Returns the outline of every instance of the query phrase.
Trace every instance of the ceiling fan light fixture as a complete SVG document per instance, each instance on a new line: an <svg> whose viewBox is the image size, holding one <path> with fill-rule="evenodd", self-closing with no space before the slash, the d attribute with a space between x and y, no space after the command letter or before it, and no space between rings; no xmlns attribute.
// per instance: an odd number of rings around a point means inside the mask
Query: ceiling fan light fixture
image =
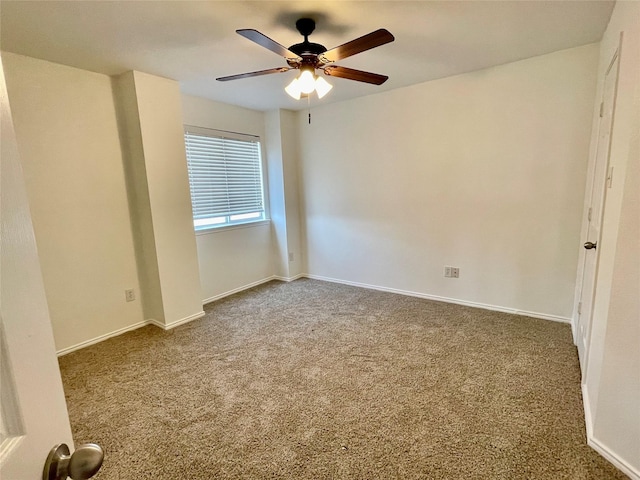
<svg viewBox="0 0 640 480"><path fill-rule="evenodd" d="M321 77L317 77L315 83L315 89L319 99L323 98L333 87L333 86L324 79Z"/></svg>
<svg viewBox="0 0 640 480"><path fill-rule="evenodd" d="M304 37L304 41L286 48L255 29L237 29L237 33L249 40L284 58L288 66L280 67L221 77L215 79L222 82L277 73L282 73L298 69L300 73L285 89L288 95L297 100L303 97L307 97L315 91L321 100L333 87L326 81L316 76L316 69L322 70L327 75L377 85L383 84L388 78L387 76L334 65L333 62L361 53L386 44L395 40L394 36L387 30L382 28L348 42L329 50L320 44L309 42L308 38L315 28L315 21L311 18L301 18L296 23L296 27L300 34Z"/></svg>
<svg viewBox="0 0 640 480"><path fill-rule="evenodd" d="M285 88L286 93L296 100L300 99L302 95L307 96L311 94L315 90L320 100L334 87L324 79L315 75L313 69L306 68L301 71L299 76L293 79L291 83Z"/></svg>
<svg viewBox="0 0 640 480"><path fill-rule="evenodd" d="M301 92L305 94L309 94L313 92L315 88L316 84L316 79L314 74L313 69L303 69L300 74L298 78L298 84Z"/></svg>
<svg viewBox="0 0 640 480"><path fill-rule="evenodd" d="M301 97L301 91L298 78L296 77L285 89L286 93L296 100L299 100Z"/></svg>

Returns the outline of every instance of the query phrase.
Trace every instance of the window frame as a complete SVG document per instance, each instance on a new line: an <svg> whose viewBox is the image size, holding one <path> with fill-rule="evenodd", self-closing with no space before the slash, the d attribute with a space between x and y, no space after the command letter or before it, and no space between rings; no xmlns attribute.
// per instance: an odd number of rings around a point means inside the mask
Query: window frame
<svg viewBox="0 0 640 480"><path fill-rule="evenodd" d="M251 227L270 224L270 217L269 213L267 172L265 158L265 152L263 142L260 135L255 135L184 124L183 127L183 137L185 144L185 161L187 165L187 169L189 184L189 190L192 213L192 223L195 235L204 235L234 229ZM260 218L230 221L229 215L219 217L227 217L227 220L223 223L204 226L197 228L195 224L195 220L193 213L193 202L191 194L191 177L189 171L189 162L187 156L186 133L216 138L254 142L258 144L259 161L262 192L262 196L263 212Z"/></svg>

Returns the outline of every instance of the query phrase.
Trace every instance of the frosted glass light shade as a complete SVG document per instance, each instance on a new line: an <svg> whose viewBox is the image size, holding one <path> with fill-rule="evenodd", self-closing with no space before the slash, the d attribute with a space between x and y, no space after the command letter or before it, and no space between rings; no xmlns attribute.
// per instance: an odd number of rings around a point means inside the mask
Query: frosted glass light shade
<svg viewBox="0 0 640 480"><path fill-rule="evenodd" d="M313 72L309 70L303 70L298 78L300 91L305 94L309 94L314 91L315 87L315 80Z"/></svg>
<svg viewBox="0 0 640 480"><path fill-rule="evenodd" d="M320 77L318 77L315 82L315 89L319 99L323 98L333 87L332 85L327 82L327 81Z"/></svg>
<svg viewBox="0 0 640 480"><path fill-rule="evenodd" d="M301 72L299 76L293 79L289 85L285 89L286 93L296 100L301 98L302 94L309 95L315 90L319 98L322 98L334 87L322 78L316 77L312 70L306 70L306 69Z"/></svg>
<svg viewBox="0 0 640 480"><path fill-rule="evenodd" d="M294 79L285 89L286 92L292 97L298 101L301 97L301 91L298 78L294 78Z"/></svg>

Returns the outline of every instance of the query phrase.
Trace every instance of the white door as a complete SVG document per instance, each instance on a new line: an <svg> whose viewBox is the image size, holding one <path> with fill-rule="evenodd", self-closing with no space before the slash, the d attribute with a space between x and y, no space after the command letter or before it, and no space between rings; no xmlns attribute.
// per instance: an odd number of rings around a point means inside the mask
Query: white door
<svg viewBox="0 0 640 480"><path fill-rule="evenodd" d="M597 245L600 239L601 226L606 196L607 185L610 180L609 161L610 144L613 122L618 73L619 47L611 61L605 76L602 100L600 107L600 118L597 142L596 157L591 175L592 181L590 187L590 200L587 216L588 225L585 236L582 240L584 249L583 262L583 272L578 306L577 337L577 344L581 368L584 376L586 371L592 319L599 254Z"/></svg>
<svg viewBox="0 0 640 480"><path fill-rule="evenodd" d="M5 480L42 480L44 465L50 450L57 444L65 443L73 447L72 438L41 274L38 256L15 137L2 64L0 59L1 130L2 134L0 177L0 317L1 404L0 427L0 479Z"/></svg>

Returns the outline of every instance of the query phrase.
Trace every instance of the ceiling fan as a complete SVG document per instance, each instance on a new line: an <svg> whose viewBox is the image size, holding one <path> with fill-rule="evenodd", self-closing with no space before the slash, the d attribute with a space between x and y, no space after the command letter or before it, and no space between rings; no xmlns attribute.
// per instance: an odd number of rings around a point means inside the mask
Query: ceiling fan
<svg viewBox="0 0 640 480"><path fill-rule="evenodd" d="M285 88L288 94L297 99L303 94L308 95L315 90L321 99L332 87L329 83L316 75L316 70L322 71L325 75L378 85L382 84L389 78L387 76L339 66L332 63L393 41L395 37L385 29L380 29L329 50L320 44L309 42L308 37L315 29L315 21L310 18L300 18L296 23L296 28L304 38L304 41L286 48L255 29L240 29L235 31L240 35L285 58L289 67L281 67L216 78L220 81L227 81L276 73L281 73L296 69L300 70L300 75Z"/></svg>

